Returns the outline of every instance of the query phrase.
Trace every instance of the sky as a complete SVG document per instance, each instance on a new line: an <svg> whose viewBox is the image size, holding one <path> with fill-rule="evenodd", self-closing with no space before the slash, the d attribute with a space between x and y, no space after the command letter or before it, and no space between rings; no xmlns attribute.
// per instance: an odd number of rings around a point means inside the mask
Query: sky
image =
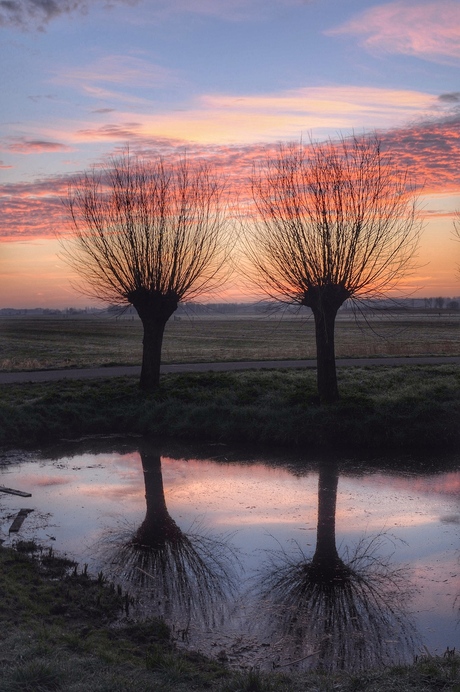
<svg viewBox="0 0 460 692"><path fill-rule="evenodd" d="M72 177L127 149L157 156L187 150L218 162L219 170L247 177L253 161L262 159L280 142L331 138L352 133L377 132L383 143L421 188L420 203L425 226L417 261L419 269L404 281L404 290L412 296L460 296L460 246L452 237L454 212L460 208L460 4L458 0L402 0L394 2L363 0L83 0L0 0L0 63L2 67L0 111L0 307L61 307L90 305L88 298L75 293L72 271L59 255L58 235L68 224L64 203ZM228 300L242 300L245 296L236 283L225 294Z"/></svg>

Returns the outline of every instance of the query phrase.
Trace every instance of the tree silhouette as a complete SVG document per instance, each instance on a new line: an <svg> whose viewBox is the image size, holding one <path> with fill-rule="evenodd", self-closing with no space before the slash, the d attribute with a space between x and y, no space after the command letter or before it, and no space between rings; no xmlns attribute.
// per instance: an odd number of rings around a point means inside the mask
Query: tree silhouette
<svg viewBox="0 0 460 692"><path fill-rule="evenodd" d="M227 252L225 220L221 211L221 187L206 164L193 162L186 158L166 161L160 158L150 161L135 158L128 154L112 161L110 166L102 171L94 170L84 175L71 186L67 200L73 231L70 237L63 240L64 256L79 276L79 291L119 306L133 304L143 324L143 353L140 386L146 390L155 389L159 383L162 344L165 325L181 301L193 299L220 286Z"/></svg>
<svg viewBox="0 0 460 692"><path fill-rule="evenodd" d="M252 190L255 208L246 226L245 247L253 269L252 278L270 297L282 302L309 307L313 312L316 336L318 393L321 403L332 403L338 398L334 340L335 319L338 311L345 301L379 296L395 287L402 276L410 270L420 231L414 198L414 188L405 172L399 169L390 155L382 153L380 143L376 136L362 136L305 145L280 146L277 154L267 160L266 165L253 169Z"/></svg>
<svg viewBox="0 0 460 692"><path fill-rule="evenodd" d="M187 533L183 532L170 515L167 509L163 484L160 453L145 447L140 452L145 483L146 511L145 519L136 530L117 531L105 537L103 543L107 561L118 579L131 584L149 596L149 602L155 606L156 614L185 623L185 630L192 618L205 623L213 622L218 613L222 613L229 596L233 592L236 557L229 544L228 539L211 537L196 527Z"/></svg>
<svg viewBox="0 0 460 692"><path fill-rule="evenodd" d="M335 524L338 473L336 464L325 464L320 467L318 493L318 516L316 548L312 558L308 558L299 546L299 554L291 557L283 550L272 553L269 561L259 576L261 583L258 589L260 598L257 609L260 628L278 643L280 654L286 656L289 662L327 670L341 669L356 670L403 660L406 655L413 652L415 632L413 626L404 614L404 604L408 597L409 587L405 570L392 567L389 558L379 557L383 535L361 541L353 552L340 557L336 546Z"/></svg>

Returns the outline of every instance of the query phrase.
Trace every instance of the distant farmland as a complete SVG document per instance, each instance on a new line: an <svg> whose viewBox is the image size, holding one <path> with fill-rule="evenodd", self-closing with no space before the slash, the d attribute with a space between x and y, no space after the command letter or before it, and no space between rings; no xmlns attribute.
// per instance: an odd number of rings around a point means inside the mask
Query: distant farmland
<svg viewBox="0 0 460 692"><path fill-rule="evenodd" d="M0 317L0 369L4 371L97 366L117 364L137 364L141 363L142 331L141 323L136 317L128 316L117 318L107 315L62 315ZM163 363L283 359L303 359L315 357L314 323L311 317L277 314L268 317L255 314L182 316L169 322L166 329L163 352ZM397 315L372 316L358 321L349 313L339 314L336 329L336 352L338 357L408 356L425 355L460 355L460 312L410 311Z"/></svg>

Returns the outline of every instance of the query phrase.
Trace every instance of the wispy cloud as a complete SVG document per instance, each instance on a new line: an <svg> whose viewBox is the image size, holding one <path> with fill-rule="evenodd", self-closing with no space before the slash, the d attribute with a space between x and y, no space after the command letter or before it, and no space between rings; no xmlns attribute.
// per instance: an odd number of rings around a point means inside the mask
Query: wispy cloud
<svg viewBox="0 0 460 692"><path fill-rule="evenodd" d="M19 28L23 30L28 29L36 29L43 30L49 22L63 15L68 15L75 12L86 13L96 4L108 7L115 4L128 4L133 5L137 3L137 0L113 0L109 3L104 0L82 0L0 0L0 26L6 27L10 26Z"/></svg>
<svg viewBox="0 0 460 692"><path fill-rule="evenodd" d="M154 3L144 0L142 8L142 20L138 17L136 21L156 21L170 18L182 14L194 14L216 18L226 21L261 21L281 7L295 7L307 4L314 0L158 0Z"/></svg>
<svg viewBox="0 0 460 692"><path fill-rule="evenodd" d="M100 109L95 109L92 111L93 113L102 114L107 114L115 111L115 109L111 108L98 108Z"/></svg>
<svg viewBox="0 0 460 692"><path fill-rule="evenodd" d="M440 107L437 97L430 94L406 90L395 90L347 86L333 86L329 87L306 88L276 93L251 96L204 95L180 110L144 116L138 135L147 136L164 136L200 144L223 143L228 144L295 139L314 130L316 136L322 137L340 130L386 128L425 116ZM124 121L137 116L132 113L125 113L119 115Z"/></svg>
<svg viewBox="0 0 460 692"><path fill-rule="evenodd" d="M138 122L127 122L123 123L106 124L96 127L90 127L79 129L74 138L79 141L86 141L90 142L99 141L123 141L127 142L140 136L142 131L142 125Z"/></svg>
<svg viewBox="0 0 460 692"><path fill-rule="evenodd" d="M55 73L51 81L55 84L74 88L87 96L101 101L122 103L137 107L151 104L149 96L153 90L164 88L176 88L182 84L182 80L177 72L153 63L143 57L128 55L107 55L87 65L76 67L62 66ZM93 112L106 113L111 112L112 108L106 107Z"/></svg>
<svg viewBox="0 0 460 692"><path fill-rule="evenodd" d="M205 94L179 104L177 108L160 110L160 104L145 99L140 109L130 103L119 109L105 108L96 109L87 120L70 120L54 121L51 127L35 128L34 135L29 139L64 143L70 147L100 142L111 143L116 146L135 141L151 140L174 141L190 147L198 146L244 145L307 137L312 133L318 138L334 135L339 131L384 129L433 116L439 119L441 113L449 113L455 110L457 104L450 98L441 99L436 95L416 91L348 86L332 86L301 89L254 95Z"/></svg>
<svg viewBox="0 0 460 692"><path fill-rule="evenodd" d="M14 166L5 164L1 159L0 162L0 169L7 169L14 168L12 167Z"/></svg>
<svg viewBox="0 0 460 692"><path fill-rule="evenodd" d="M65 67L56 76L53 81L60 84L86 85L91 84L126 85L136 87L151 87L168 85L178 82L178 76L174 71L152 63L140 56L121 55L107 55L94 62L83 67L73 68Z"/></svg>
<svg viewBox="0 0 460 692"><path fill-rule="evenodd" d="M15 138L3 145L3 148L15 153L24 154L35 154L72 151L69 147L64 144L57 142L42 140L33 140L25 138Z"/></svg>
<svg viewBox="0 0 460 692"><path fill-rule="evenodd" d="M361 37L361 43L367 50L377 53L393 53L414 56L427 60L444 63L458 64L460 60L460 3L456 0L438 0L426 2L407 2L399 1L377 6L363 12L341 26L327 31L327 35L351 35Z"/></svg>
<svg viewBox="0 0 460 692"><path fill-rule="evenodd" d="M449 93L445 93L438 96L438 100L443 104L446 104L450 106L459 104L458 105L460 108L460 92L451 92Z"/></svg>

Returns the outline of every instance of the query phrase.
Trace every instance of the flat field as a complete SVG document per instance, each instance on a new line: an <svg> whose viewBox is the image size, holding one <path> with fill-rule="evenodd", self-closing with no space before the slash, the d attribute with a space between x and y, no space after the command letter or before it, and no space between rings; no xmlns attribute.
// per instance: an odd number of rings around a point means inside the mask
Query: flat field
<svg viewBox="0 0 460 692"><path fill-rule="evenodd" d="M0 317L0 370L4 371L104 366L118 364L140 364L142 348L142 327L138 318L129 316L118 318L105 315L87 315L27 316ZM268 317L258 315L226 316L183 316L168 323L165 334L163 353L163 363L257 360L307 359L316 357L313 317L276 314ZM336 325L336 353L338 357L405 356L438 355L460 355L460 313L437 312L433 311L374 316L357 319L351 314L339 314Z"/></svg>

